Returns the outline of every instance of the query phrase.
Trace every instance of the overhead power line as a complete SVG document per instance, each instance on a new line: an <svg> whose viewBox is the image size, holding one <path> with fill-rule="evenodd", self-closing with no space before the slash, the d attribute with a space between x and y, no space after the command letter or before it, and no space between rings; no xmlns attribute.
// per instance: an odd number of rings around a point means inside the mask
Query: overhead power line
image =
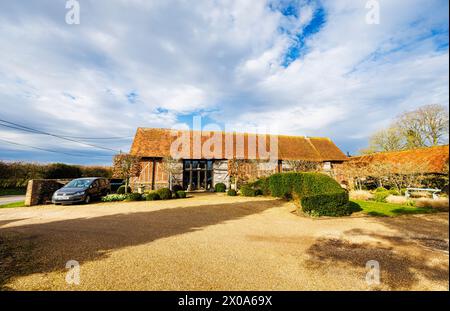
<svg viewBox="0 0 450 311"><path fill-rule="evenodd" d="M26 126L22 125L12 122L6 120L0 119L0 122L6 123L7 124L2 124L0 123L0 126L2 126L14 129L20 130L37 134L40 134L54 137L68 141L74 142L80 144L96 148L115 152L120 152L120 151L110 148L85 142L59 135L43 131Z"/></svg>
<svg viewBox="0 0 450 311"><path fill-rule="evenodd" d="M11 144L25 147L43 151L54 153L62 154L70 156L81 157L87 157L91 158L100 157L111 157L111 155L97 155L95 156L83 154L78 154L65 152L51 149L42 148L29 145L15 142L7 140L0 138L0 141Z"/></svg>

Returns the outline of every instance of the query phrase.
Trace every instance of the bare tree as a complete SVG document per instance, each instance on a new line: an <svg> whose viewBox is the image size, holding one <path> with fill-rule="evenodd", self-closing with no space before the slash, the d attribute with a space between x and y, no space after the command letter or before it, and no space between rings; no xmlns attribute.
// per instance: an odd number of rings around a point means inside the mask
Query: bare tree
<svg viewBox="0 0 450 311"><path fill-rule="evenodd" d="M113 177L117 178L121 178L125 179L125 193L128 193L129 181L130 177L136 177L140 175L140 158L136 156L129 154L122 153L115 156L113 160Z"/></svg>
<svg viewBox="0 0 450 311"><path fill-rule="evenodd" d="M182 172L182 168L180 165L180 161L171 157L167 157L162 159L162 168L169 176L169 187L171 191L173 187L173 182L174 176L178 176Z"/></svg>
<svg viewBox="0 0 450 311"><path fill-rule="evenodd" d="M420 147L433 146L448 142L449 126L449 116L447 108L442 105L433 104L423 106L415 110L405 112L397 117L397 119L386 129L381 130L372 135L370 139L368 148L360 150L360 154L366 154L383 151L391 151L416 148Z"/></svg>
<svg viewBox="0 0 450 311"><path fill-rule="evenodd" d="M367 154L375 152L384 151L391 151L402 150L405 145L404 139L399 128L395 126L390 127L379 131L374 134L370 137L368 150L361 152Z"/></svg>

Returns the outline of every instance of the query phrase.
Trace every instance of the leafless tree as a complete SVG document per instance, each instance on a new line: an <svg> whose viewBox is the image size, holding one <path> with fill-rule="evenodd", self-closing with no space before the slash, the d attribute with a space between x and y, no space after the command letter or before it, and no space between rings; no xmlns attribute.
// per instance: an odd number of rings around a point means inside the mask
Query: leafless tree
<svg viewBox="0 0 450 311"><path fill-rule="evenodd" d="M167 157L162 159L162 168L169 176L169 187L171 191L173 187L173 182L174 176L178 176L182 172L182 168L180 165L180 161L171 157Z"/></svg>
<svg viewBox="0 0 450 311"><path fill-rule="evenodd" d="M320 171L320 167L319 163L314 161L300 160L285 160L286 163L290 170L297 172L316 172Z"/></svg>

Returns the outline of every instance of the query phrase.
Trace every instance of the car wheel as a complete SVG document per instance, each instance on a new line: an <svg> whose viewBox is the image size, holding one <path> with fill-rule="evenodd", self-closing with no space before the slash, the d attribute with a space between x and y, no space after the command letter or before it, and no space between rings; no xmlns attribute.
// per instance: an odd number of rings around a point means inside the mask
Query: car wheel
<svg viewBox="0 0 450 311"><path fill-rule="evenodd" d="M85 204L89 204L91 200L91 199L90 195L86 195L84 202Z"/></svg>

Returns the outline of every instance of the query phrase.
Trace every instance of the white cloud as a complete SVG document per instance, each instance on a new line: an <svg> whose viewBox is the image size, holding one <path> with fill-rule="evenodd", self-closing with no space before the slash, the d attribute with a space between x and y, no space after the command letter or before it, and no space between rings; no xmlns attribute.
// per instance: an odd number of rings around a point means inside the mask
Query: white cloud
<svg viewBox="0 0 450 311"><path fill-rule="evenodd" d="M283 16L279 11L270 9L265 1L195 1L128 1L81 1L81 24L76 26L64 23L65 7L50 0L26 4L22 1L0 3L0 88L1 116L6 119L67 135L90 136L132 136L137 126L169 127L177 123L179 114L201 113L221 123L233 124L236 128L276 126L280 132L288 134L331 136L347 150L357 150L369 134L404 110L430 103L448 104L448 5L447 1L403 0L393 1L381 0L381 22L378 26L365 24L365 1L322 1L326 15L326 22L318 33L306 38L307 53L285 68L280 64L293 40L292 33L303 35L304 27L312 21L319 3L300 1L299 18ZM115 148L128 149L130 141L103 143ZM444 42L443 48L437 46L436 39ZM23 140L29 143L27 134L20 134ZM131 93L135 94L132 102L126 98ZM59 147L57 140L48 146ZM279 30L289 29L291 35ZM35 146L43 143L34 139Z"/></svg>

